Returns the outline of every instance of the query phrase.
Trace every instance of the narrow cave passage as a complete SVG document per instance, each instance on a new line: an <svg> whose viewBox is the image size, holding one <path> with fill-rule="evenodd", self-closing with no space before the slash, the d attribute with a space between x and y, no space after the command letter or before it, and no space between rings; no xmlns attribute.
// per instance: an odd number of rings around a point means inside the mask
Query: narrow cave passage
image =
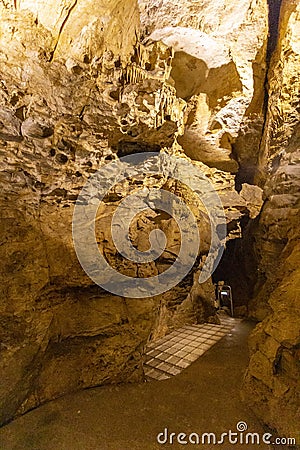
<svg viewBox="0 0 300 450"><path fill-rule="evenodd" d="M243 238L229 240L226 244L226 247L219 264L212 276L213 283L216 284L223 281L225 285L230 285L232 292L232 296L235 313L238 316L247 316L247 309L248 303L251 298L253 291L253 287L246 273L244 262L245 255L242 255L241 246Z"/></svg>

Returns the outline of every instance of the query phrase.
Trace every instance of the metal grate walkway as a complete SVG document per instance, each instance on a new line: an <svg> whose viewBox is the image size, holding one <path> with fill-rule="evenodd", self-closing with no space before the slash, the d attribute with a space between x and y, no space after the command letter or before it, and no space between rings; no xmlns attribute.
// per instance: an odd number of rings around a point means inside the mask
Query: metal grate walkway
<svg viewBox="0 0 300 450"><path fill-rule="evenodd" d="M231 331L234 326L241 319L236 319L223 314L220 318L222 325L211 324L205 323L205 324L185 326L171 333L159 340L148 345L146 349L146 357L144 365L145 376L147 381L156 380L162 380L167 379L179 373L202 355L217 342Z"/></svg>

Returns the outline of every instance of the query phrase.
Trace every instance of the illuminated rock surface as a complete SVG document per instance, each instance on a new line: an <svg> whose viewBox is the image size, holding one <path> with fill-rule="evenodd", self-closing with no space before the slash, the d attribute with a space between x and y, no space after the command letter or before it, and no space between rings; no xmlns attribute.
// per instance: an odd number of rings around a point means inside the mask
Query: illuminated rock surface
<svg viewBox="0 0 300 450"><path fill-rule="evenodd" d="M299 149L300 138L299 111L300 21L300 6L298 2L284 1L282 7L278 49L272 57L269 78L269 104L260 160L260 183L264 184L264 205L260 216L254 227L255 249L259 263L259 275L255 289L254 299L250 303L250 314L262 321L258 326L249 342L252 355L245 382L246 398L263 419L282 433L299 435L299 380L300 308L299 285L300 280L299 263L300 250L299 239L299 192L300 188Z"/></svg>
<svg viewBox="0 0 300 450"><path fill-rule="evenodd" d="M124 197L143 188L162 188L182 198L195 214L201 238L196 266L181 283L163 295L141 299L113 295L96 286L80 267L72 241L72 215L77 197L85 182L102 166L129 154L164 151L190 162L208 177L222 200L228 226L228 248L237 239L241 241L233 277L248 294L235 305L246 312L248 299L250 315L262 321L251 340L253 353L244 388L255 409L260 408L262 419L284 432L293 430L298 370L296 361L299 343L296 321L299 312L296 295L298 247L297 208L299 185L299 137L297 85L299 62L299 7L295 1L285 2L280 25L279 47L273 55L268 75L269 85L266 100L265 81L268 65L268 1L186 1L179 3L172 0L143 2L113 0L97 3L86 0L56 2L21 0L1 2L0 69L1 247L1 294L0 315L1 351L1 421L6 422L15 416L63 394L87 387L143 379L142 357L146 341L159 338L182 325L216 320L213 302L214 290L211 278L203 286L197 283L199 270L204 264L210 245L209 220L204 208L196 202L193 193L178 182L146 174L116 186L107 196L97 215L96 235L99 245L112 267L129 276L146 277L159 275L175 261L180 247L179 233L173 218L151 208L133 220L130 230L132 241L141 252L147 250L149 232L158 226L168 237L166 251L155 261L142 265L122 260L111 240L110 221L115 209ZM285 421L280 418L282 407L287 415Z"/></svg>

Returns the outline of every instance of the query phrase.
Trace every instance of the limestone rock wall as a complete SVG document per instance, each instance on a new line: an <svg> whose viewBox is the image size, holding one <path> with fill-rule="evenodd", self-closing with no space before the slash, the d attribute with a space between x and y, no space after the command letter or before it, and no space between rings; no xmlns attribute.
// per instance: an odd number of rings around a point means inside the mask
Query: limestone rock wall
<svg viewBox="0 0 300 450"><path fill-rule="evenodd" d="M120 298L106 293L91 283L80 267L73 248L71 223L74 202L84 182L106 158L112 158L112 151L108 144L111 132L120 128L112 106L105 101L105 89L109 70L116 81L132 54L139 26L139 17L135 2L105 2L101 5L87 2L21 2L1 2L0 64L1 80L0 92L1 224L1 293L0 315L1 355L0 421L5 422L14 416L62 394L77 389L105 383L142 379L142 352L156 318L157 301L153 299L142 301ZM90 120L89 108L94 112L94 121Z"/></svg>
<svg viewBox="0 0 300 450"><path fill-rule="evenodd" d="M166 42L173 43L175 51L175 64L171 74L179 90L179 95L189 98L188 117L184 133L179 142L185 151L192 159L200 160L210 166L234 173L238 172L237 183L240 189L243 182L253 183L259 151L263 122L264 85L266 72L266 56L268 37L268 4L266 0L260 0L252 2L247 0L239 1L230 0L222 1L201 0L197 1L186 0L179 3L175 0L151 1L139 0L143 34L152 38L159 38Z"/></svg>
<svg viewBox="0 0 300 450"><path fill-rule="evenodd" d="M298 409L299 401L299 275L298 271L299 245L299 18L299 1L283 1L278 33L275 18L281 2L213 1L184 1L179 3L175 0L151 1L139 0L144 40L159 39L174 48L174 61L170 79L178 94L187 102L185 127L178 139L186 154L194 160L199 160L210 166L236 174L236 186L242 197L249 185L256 184L262 188L264 193L256 186L248 199L260 197L244 230L240 246L227 258L232 260L238 254L244 261L245 281L254 297L249 306L250 315L261 321L250 341L252 355L245 381L244 395L249 403L265 422L285 435L296 434L299 421ZM270 64L268 59L278 37L279 42ZM218 89L210 89L210 85L215 87L214 74L219 80ZM236 270L233 261L226 270ZM238 238L238 229L232 234ZM223 85L222 80L227 80L227 86ZM271 27L268 31L268 15ZM265 85L267 71L269 79ZM236 283L243 284L239 278Z"/></svg>
<svg viewBox="0 0 300 450"><path fill-rule="evenodd" d="M276 286L268 306L260 299L269 297L271 283L258 284L259 295L251 310L267 309L269 316L256 332L255 349L245 384L250 393L254 382L258 393L253 402L260 406L262 392L270 399L276 382L276 393L294 392L295 364L298 343L292 326L285 337L275 324L278 318L288 324L297 304L278 304L283 290L297 281L294 266L297 235L293 224L286 235L287 221L282 211L288 205L292 225L296 217L296 165L298 138L295 122L296 104L296 67L299 51L295 28L297 9L296 3L286 3L279 51L273 61L270 83L270 104L263 142L263 152L259 153L264 119L263 110L268 30L267 0L186 1L140 2L141 29L137 2L113 0L96 2L85 0L63 1L1 1L0 66L0 116L1 292L0 315L1 356L0 421L4 422L46 401L74 390L106 383L143 380L143 348L148 339L157 339L182 324L216 320L213 305L214 293L211 278L202 286L196 281L209 249L210 230L208 216L191 192L178 182L146 174L119 185L109 192L97 214L96 231L99 246L112 267L128 275L147 277L161 273L174 262L180 245L176 225L172 218L151 208L133 221L130 230L131 240L140 251L147 249L149 232L159 226L168 237L166 251L154 262L144 265L123 261L111 241L110 222L115 209L127 194L152 187L162 188L183 199L194 212L201 235L201 244L195 266L180 284L163 295L144 299L125 298L109 294L94 284L83 271L76 257L72 240L72 219L74 204L83 185L101 166L131 153L162 151L188 161L209 177L223 204L228 226L228 239L241 238L241 220L254 219L252 240L256 240L256 247L263 281L274 274L274 258L281 258L285 270L276 280ZM267 386L256 377L264 354L276 372ZM275 411L289 402L286 396L281 403L274 401L261 416L277 427ZM259 159L260 173L258 179L266 198L261 216L261 189L252 185ZM266 176L261 176L269 163L271 172ZM265 340L273 338L271 353ZM273 380L280 373L282 383Z"/></svg>
<svg viewBox="0 0 300 450"><path fill-rule="evenodd" d="M130 1L115 1L92 3L84 0L72 2L1 2L0 69L1 244L0 248L1 274L0 332L1 338L1 386L0 393L2 422L58 396L77 389L108 383L143 379L142 360L144 346L148 339L154 339L183 324L214 319L212 280L200 287L193 272L166 295L140 300L115 296L94 285L82 270L76 256L72 240L72 216L75 202L83 185L97 169L121 156L138 152L167 150L187 159L175 138L184 133L186 101L177 96L175 86L168 81L175 51L165 43L154 41L144 44L138 42L139 18L136 2ZM115 189L107 197L97 220L97 233L99 244L112 266L128 274L142 277L159 273L171 264L178 251L178 234L171 218L162 216L153 210L137 219L132 225L131 234L138 248L144 250L149 232L159 224L169 237L168 250L157 262L143 268L135 264L123 264L109 240L109 221L115 208L127 194L141 187L161 186L193 205L194 199L177 184L145 176ZM197 162L201 170L209 176L223 200L228 222L249 213L247 202L234 191L234 175ZM202 264L209 247L209 227L207 215L200 209L197 218L202 241L195 270Z"/></svg>
<svg viewBox="0 0 300 450"><path fill-rule="evenodd" d="M258 278L255 290L255 297L250 305L250 314L261 321L250 341L251 358L245 381L245 396L256 412L272 427L277 428L278 432L299 437L299 347L300 343L299 250L299 189L300 185L299 154L300 134L299 117L300 17L300 6L298 1L284 1L282 5L278 47L272 58L269 76L269 94L267 118L260 159L260 175L258 180L264 187L264 205L259 218L252 231L255 253L258 260Z"/></svg>
<svg viewBox="0 0 300 450"><path fill-rule="evenodd" d="M51 33L51 58L63 57L78 60L82 62L89 62L102 56L105 50L109 50L122 59L126 59L132 53L132 48L136 41L136 35L139 29L139 16L135 1L130 1L110 0L97 2L82 0L65 0L58 3L56 0L49 1L17 0L13 2L12 9L20 12L31 13L35 21Z"/></svg>

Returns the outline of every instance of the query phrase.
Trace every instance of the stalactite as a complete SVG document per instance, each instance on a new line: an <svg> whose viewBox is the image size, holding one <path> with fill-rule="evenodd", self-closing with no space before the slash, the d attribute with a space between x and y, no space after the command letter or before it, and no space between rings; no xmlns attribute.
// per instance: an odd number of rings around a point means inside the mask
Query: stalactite
<svg viewBox="0 0 300 450"><path fill-rule="evenodd" d="M131 84L136 84L146 80L158 80L161 84L161 89L156 90L154 97L154 106L146 105L150 110L150 124L155 128L160 127L166 120L166 115L173 121L177 123L179 130L183 125L183 118L182 105L176 95L175 88L168 84L167 80L171 77L172 63L175 53L173 48L169 48L160 43L151 44L146 46L142 44L138 45L136 53L136 61L127 66L124 70L124 78L126 83ZM150 60L155 62L155 68L151 71L146 69L148 63L151 68Z"/></svg>
<svg viewBox="0 0 300 450"><path fill-rule="evenodd" d="M153 45L149 48L142 44L137 45L137 61L129 65L125 68L125 72L124 77L127 83L134 83L142 81L146 79L150 79L157 80L164 82L168 80L170 76L172 68L172 62L175 53L173 48L169 49L170 55L166 58L160 58L160 53L165 52L166 49L160 45L156 44L156 46ZM147 63L151 68L150 59L151 53L153 54L153 51L156 58L155 68L151 71L146 69ZM163 64L163 67L160 66Z"/></svg>
<svg viewBox="0 0 300 450"><path fill-rule="evenodd" d="M141 46L139 43L136 48L137 52L138 62L138 64L140 64L141 58Z"/></svg>

